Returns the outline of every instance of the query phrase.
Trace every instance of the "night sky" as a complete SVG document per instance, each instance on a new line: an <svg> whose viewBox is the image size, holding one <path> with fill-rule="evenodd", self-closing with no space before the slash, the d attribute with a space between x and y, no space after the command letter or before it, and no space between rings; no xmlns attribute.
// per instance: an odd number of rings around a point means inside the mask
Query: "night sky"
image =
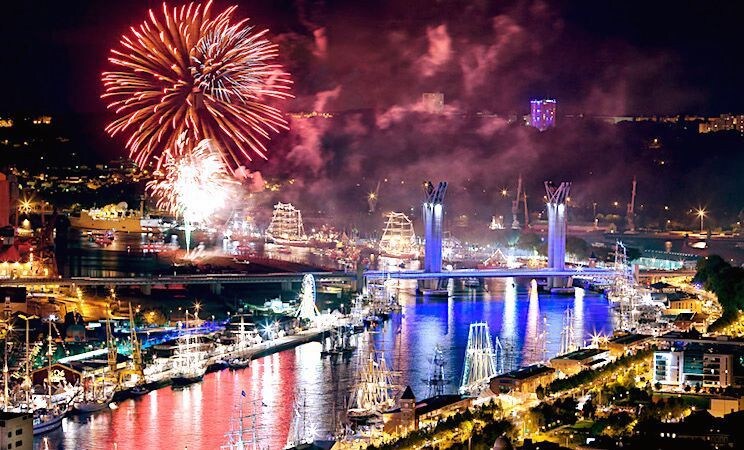
<svg viewBox="0 0 744 450"><path fill-rule="evenodd" d="M744 73L740 56L743 39L739 28L744 19L744 6L739 2L693 2L573 1L565 2L411 1L405 2L291 1L238 1L240 16L249 16L260 27L268 27L283 43L285 53L313 40L313 31L323 27L328 38L328 56L324 64L299 60L290 61L300 91L309 91L328 81L318 77L344 78L344 72L355 71L358 79L375 74L375 68L363 67L366 52L375 64L391 44L409 48L410 63L421 38L426 39L426 28L445 25L453 40L452 52L464 52L464 46L487 42L493 35L488 22L499 16L510 19L497 24L505 32L512 24L523 28L526 35L518 49L507 49L500 57L517 72L531 65L536 71L513 97L547 95L561 99L566 107L611 114L634 114L688 112L704 114L744 110L744 92L739 85ZM3 2L3 25L0 29L4 58L0 80L5 88L0 101L0 112L36 111L88 113L101 111L99 74L106 66L106 56L128 25L140 23L149 7L159 8L162 2L152 1L45 1ZM592 107L582 103L595 83L610 84L613 77L618 85L626 84L624 100ZM380 106L360 92L351 92L335 109ZM390 50L390 66L405 65L406 50ZM405 100L400 92L391 92L385 100L392 104ZM508 110L521 104L475 105ZM386 36L400 32L401 40L393 44ZM219 0L214 10L235 3Z"/></svg>
<svg viewBox="0 0 744 450"><path fill-rule="evenodd" d="M562 122L563 115L719 114L723 112L744 112L741 24L744 20L744 3L734 2L516 1L377 1L267 0L238 2L237 17L249 17L258 29L269 28L271 39L280 45L282 63L293 76L295 98L276 105L287 111L319 110L337 112L335 119L290 120L291 132L276 135L268 145L271 158L248 166L254 173L253 186L262 186L262 179L296 181L274 194L261 197L268 213L270 202L289 200L320 212L353 215L366 211L366 195L382 180L379 211L417 209L422 195L417 187L422 179L447 179L451 186L451 213L468 214L486 223L494 213L508 213L509 203L497 195L503 187L514 187L518 173L525 175L528 194L540 199L543 179L572 179L576 205L625 203L633 175L639 178L639 201L657 209L672 202L680 212L704 204L731 219L742 209L740 194L744 186L736 171L744 170L740 141L725 142L701 164L696 155L712 144L663 129ZM85 1L5 2L0 36L4 55L0 114L48 113L60 119L74 117L67 129L77 149L111 159L125 154L122 139L108 139L102 128L112 117L101 98L100 73L108 68L107 55L130 25L139 25L146 17L148 8L160 9L161 1ZM528 113L529 98L550 97L558 99L559 128L545 133L508 124L505 119ZM427 92L444 92L445 114L433 116L422 113L421 94ZM653 136L663 137L664 147L650 155L644 141ZM218 0L212 10L217 12L235 3Z"/></svg>

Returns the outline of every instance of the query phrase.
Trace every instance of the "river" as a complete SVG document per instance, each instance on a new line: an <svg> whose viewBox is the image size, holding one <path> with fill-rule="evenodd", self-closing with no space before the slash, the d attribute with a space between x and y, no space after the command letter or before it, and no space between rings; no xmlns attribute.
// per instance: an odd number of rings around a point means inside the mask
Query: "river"
<svg viewBox="0 0 744 450"><path fill-rule="evenodd" d="M34 448L75 449L175 449L217 449L223 444L237 403L244 391L247 399L256 399L258 430L263 448L282 449L290 427L294 399L299 395L305 398L307 426L315 430L318 438L325 436L333 429L334 412L340 413L345 398L352 389L357 371L357 355L335 360L321 356L321 343L312 342L296 348L253 361L250 368L233 372L227 370L206 375L202 382L181 390L166 387L137 399L122 401L115 410L102 412L86 417L66 418L62 429L36 440ZM441 345L447 364L445 368L449 391L454 392L459 386L470 322L487 321L492 334L507 348L504 366L518 367L539 358L538 343L544 341L549 357L559 352L565 309L574 308L572 321L577 343L587 339L594 332L612 333L612 319L608 301L602 296L578 291L574 297L543 294L536 298L528 293L528 280L499 279L488 281L488 292L474 292L446 298L424 298L401 294L402 312L393 316L379 332L370 336L376 348L385 350L388 365L400 372L401 386L410 385L418 399L427 397L427 387L424 381L428 376L435 345ZM369 347L363 342L359 342L359 351ZM538 338L542 329L547 339Z"/></svg>

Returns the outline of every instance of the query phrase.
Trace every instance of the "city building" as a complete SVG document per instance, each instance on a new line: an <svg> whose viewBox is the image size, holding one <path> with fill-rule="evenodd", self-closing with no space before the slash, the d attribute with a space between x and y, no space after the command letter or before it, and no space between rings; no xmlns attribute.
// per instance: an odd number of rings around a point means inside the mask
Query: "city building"
<svg viewBox="0 0 744 450"><path fill-rule="evenodd" d="M724 396L720 397L714 397L710 399L710 404L709 413L715 417L722 417L729 414L741 411L744 411L744 397L727 397Z"/></svg>
<svg viewBox="0 0 744 450"><path fill-rule="evenodd" d="M711 117L706 121L699 123L698 128L699 133L706 133L722 131L735 131L744 132L744 114L737 115L728 113L729 114L722 114L718 117Z"/></svg>
<svg viewBox="0 0 744 450"><path fill-rule="evenodd" d="M703 313L703 307L704 303L701 299L692 297L687 297L683 298L669 298L668 303L667 313L680 312Z"/></svg>
<svg viewBox="0 0 744 450"><path fill-rule="evenodd" d="M441 420L456 414L466 411L471 405L474 399L451 394L435 396L417 402L411 387L407 386L399 401L399 407L383 414L384 431L388 433L404 433L435 424Z"/></svg>
<svg viewBox="0 0 744 450"><path fill-rule="evenodd" d="M0 449L25 450L31 450L33 447L33 415L28 413L0 412Z"/></svg>
<svg viewBox="0 0 744 450"><path fill-rule="evenodd" d="M654 353L653 364L653 382L666 386L677 387L692 386L724 388L730 386L734 383L733 354L710 353L699 350L669 351L658 351Z"/></svg>
<svg viewBox="0 0 744 450"><path fill-rule="evenodd" d="M556 369L540 364L535 364L523 368L498 375L490 380L490 390L495 393L505 393L510 392L514 393L529 394L535 393L538 386L546 387L554 380Z"/></svg>
<svg viewBox="0 0 744 450"><path fill-rule="evenodd" d="M604 346L609 350L611 356L618 357L625 355L632 354L649 347L651 344L653 336L641 334L624 334L608 339Z"/></svg>
<svg viewBox="0 0 744 450"><path fill-rule="evenodd" d="M539 100L531 100L530 126L542 131L555 127L556 123L556 100L552 99L543 99Z"/></svg>
<svg viewBox="0 0 744 450"><path fill-rule="evenodd" d="M558 356L550 360L550 366L554 368L564 375L569 376L576 374L583 370L592 369L596 369L610 363L610 351L601 349L585 348Z"/></svg>

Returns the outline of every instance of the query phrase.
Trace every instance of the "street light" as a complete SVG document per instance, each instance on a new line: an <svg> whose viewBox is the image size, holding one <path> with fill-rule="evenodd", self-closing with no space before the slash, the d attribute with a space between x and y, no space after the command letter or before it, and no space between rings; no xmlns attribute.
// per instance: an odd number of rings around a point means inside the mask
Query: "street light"
<svg viewBox="0 0 744 450"><path fill-rule="evenodd" d="M696 210L695 209L695 214L699 217L700 221L700 233L702 234L704 231L704 218L706 217L707 211L703 208L701 207Z"/></svg>

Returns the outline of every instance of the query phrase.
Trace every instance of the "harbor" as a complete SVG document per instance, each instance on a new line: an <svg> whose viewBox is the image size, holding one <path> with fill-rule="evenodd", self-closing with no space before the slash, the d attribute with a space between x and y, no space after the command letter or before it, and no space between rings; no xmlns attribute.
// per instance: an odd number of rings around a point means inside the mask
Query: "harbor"
<svg viewBox="0 0 744 450"><path fill-rule="evenodd" d="M545 317L547 351L552 355L559 352L564 311L568 306L575 309L576 338L588 338L594 330L612 333L611 311L606 297L588 293L577 297L540 295L538 310L530 299L530 282L506 279L489 282L490 292L471 291L448 298L424 298L405 293L401 298L401 312L394 312L371 333L357 334L353 340L357 348L348 355L323 356L324 347L317 334L309 332L295 338L289 336L255 346L250 351L253 359L248 369L224 370L206 374L202 381L182 388L165 387L136 398L118 402L116 409L103 411L87 416L73 416L65 419L62 428L37 441L37 449L47 441L51 447L65 449L92 448L96 442L106 448L130 449L141 448L161 448L168 442L175 448L217 448L224 442L236 404L242 400L248 410L255 399L262 405L256 419L261 448L282 448L286 445L294 414L293 403L302 396L312 408L305 415L308 428L318 440L334 437L350 406L350 398L358 386L361 360L366 362L370 349L382 352L389 370L396 374L395 396L407 385L422 399L430 392L431 361L439 344L444 375L443 393L456 393L462 376L471 317L483 317L490 325L491 333L511 349L504 362L506 366L518 367L535 360L528 343L534 340L532 324ZM184 431L166 439L158 430L173 428ZM135 438L127 434L134 430L139 430Z"/></svg>

